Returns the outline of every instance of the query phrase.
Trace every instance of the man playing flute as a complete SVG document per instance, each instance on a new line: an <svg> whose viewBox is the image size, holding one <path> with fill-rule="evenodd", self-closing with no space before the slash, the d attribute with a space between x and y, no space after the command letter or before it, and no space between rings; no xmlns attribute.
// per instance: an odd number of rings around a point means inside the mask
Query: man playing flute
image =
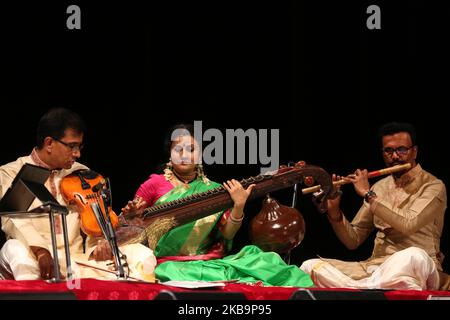
<svg viewBox="0 0 450 320"><path fill-rule="evenodd" d="M370 187L367 170L356 170L355 174L343 179L353 183L356 193L364 198L363 205L350 223L340 209L341 192L335 199L329 199L327 216L338 238L349 249L355 249L364 242L374 229L378 229L371 257L365 261L349 262L332 259L311 259L304 262L300 268L309 274L317 287L342 287L364 289L388 289L443 290L449 288L449 276L442 272L443 255L440 251L440 240L443 228L445 211L447 206L446 189L444 183L423 169L416 161L418 150L416 143L416 130L410 123L393 123L384 124L379 131L382 147L383 158L387 167L410 163L410 169L394 173L379 181ZM340 177L333 176L333 181L340 180Z"/></svg>

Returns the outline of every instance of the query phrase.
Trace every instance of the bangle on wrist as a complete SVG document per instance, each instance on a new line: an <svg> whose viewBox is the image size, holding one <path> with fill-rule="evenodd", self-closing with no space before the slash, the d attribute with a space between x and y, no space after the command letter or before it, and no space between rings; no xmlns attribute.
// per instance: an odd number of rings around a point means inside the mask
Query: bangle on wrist
<svg viewBox="0 0 450 320"><path fill-rule="evenodd" d="M232 217L234 216L230 213L229 219L228 219L231 223L235 224L239 224L242 223L243 219L244 219L244 215L243 215L239 218Z"/></svg>

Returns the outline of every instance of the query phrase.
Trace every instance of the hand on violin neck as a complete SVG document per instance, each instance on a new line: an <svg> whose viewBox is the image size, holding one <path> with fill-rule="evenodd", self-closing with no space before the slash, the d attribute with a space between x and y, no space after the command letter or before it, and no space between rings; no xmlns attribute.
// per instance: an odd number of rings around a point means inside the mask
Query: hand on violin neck
<svg viewBox="0 0 450 320"><path fill-rule="evenodd" d="M104 239L100 240L99 240L96 247L92 253L90 259L94 259L96 261L103 261L112 259L113 256L111 248L108 241Z"/></svg>

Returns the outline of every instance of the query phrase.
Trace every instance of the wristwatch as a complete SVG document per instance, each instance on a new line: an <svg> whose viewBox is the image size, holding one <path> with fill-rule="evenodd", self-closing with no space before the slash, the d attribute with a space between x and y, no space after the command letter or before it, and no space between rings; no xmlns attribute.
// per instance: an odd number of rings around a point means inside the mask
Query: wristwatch
<svg viewBox="0 0 450 320"><path fill-rule="evenodd" d="M369 190L364 196L364 200L367 202L369 202L370 198L377 196L375 192L373 190Z"/></svg>

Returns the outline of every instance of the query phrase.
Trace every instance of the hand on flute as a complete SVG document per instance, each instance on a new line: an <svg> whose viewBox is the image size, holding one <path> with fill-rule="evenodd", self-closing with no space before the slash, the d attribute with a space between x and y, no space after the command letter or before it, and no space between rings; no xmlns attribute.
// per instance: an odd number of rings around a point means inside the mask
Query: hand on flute
<svg viewBox="0 0 450 320"><path fill-rule="evenodd" d="M360 196L364 197L364 196L370 188L368 171L364 169L364 170L357 169L354 174L344 177L338 176L335 174L332 175L332 180L334 185L334 189L338 192L338 196L333 199L329 198L327 203L328 207L328 214L329 218L333 221L342 221L342 213L340 209L340 201L341 197L340 186L347 183L353 183L355 190ZM334 183L338 181L343 183Z"/></svg>
<svg viewBox="0 0 450 320"><path fill-rule="evenodd" d="M364 197L366 193L370 190L369 177L368 172L365 168L364 170L357 169L354 174L343 178L345 181L353 183L356 192L359 196Z"/></svg>
<svg viewBox="0 0 450 320"><path fill-rule="evenodd" d="M328 216L333 220L336 221L340 219L341 218L340 205L340 201L342 192L340 190L340 185L334 185L334 188L338 195L334 198L332 200L330 197L327 201L328 212ZM333 182L341 180L341 177L334 174L332 175L332 180Z"/></svg>

